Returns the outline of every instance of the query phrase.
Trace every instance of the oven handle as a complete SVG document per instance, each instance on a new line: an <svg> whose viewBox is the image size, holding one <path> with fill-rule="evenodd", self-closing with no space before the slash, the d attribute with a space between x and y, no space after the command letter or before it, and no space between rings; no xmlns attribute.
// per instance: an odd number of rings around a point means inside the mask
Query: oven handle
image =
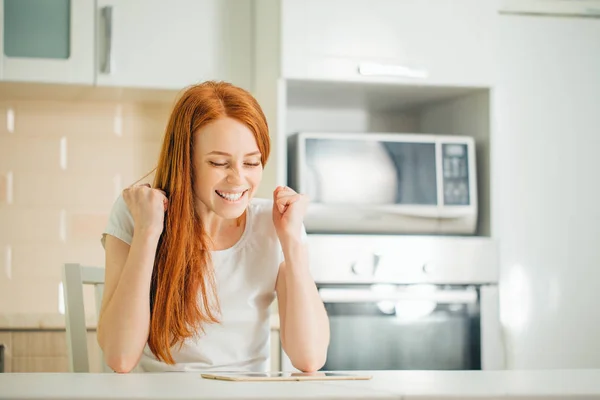
<svg viewBox="0 0 600 400"><path fill-rule="evenodd" d="M469 304L476 303L478 299L477 291L475 289L455 290L440 290L429 293L421 293L401 290L392 292L380 292L368 289L334 288L320 288L319 293L321 298L324 303L348 303L369 302L392 301L412 301L416 300L421 301L432 301L442 304Z"/></svg>

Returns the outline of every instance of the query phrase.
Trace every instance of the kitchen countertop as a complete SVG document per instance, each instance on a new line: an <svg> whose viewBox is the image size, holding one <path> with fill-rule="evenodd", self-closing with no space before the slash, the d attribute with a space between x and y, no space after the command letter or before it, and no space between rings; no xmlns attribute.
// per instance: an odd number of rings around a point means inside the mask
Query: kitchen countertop
<svg viewBox="0 0 600 400"><path fill-rule="evenodd" d="M23 313L21 314L15 313L13 314L0 314L0 331L13 330L65 330L65 315L58 313L38 313ZM96 315L86 315L86 324L88 330L96 330ZM272 330L279 330L279 318L277 314L273 313L270 319L270 325Z"/></svg>
<svg viewBox="0 0 600 400"><path fill-rule="evenodd" d="M203 379L199 373L78 374L60 373L10 373L0 374L0 399L24 400L43 399L177 399L419 399L497 399L501 398L536 399L562 398L575 399L600 399L600 370L549 370L545 371L365 371L373 376L373 380L363 381L256 382L232 382Z"/></svg>

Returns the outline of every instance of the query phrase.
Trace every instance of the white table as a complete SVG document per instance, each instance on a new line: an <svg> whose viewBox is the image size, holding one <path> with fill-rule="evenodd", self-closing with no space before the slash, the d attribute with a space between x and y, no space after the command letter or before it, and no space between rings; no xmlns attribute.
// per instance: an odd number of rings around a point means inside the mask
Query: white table
<svg viewBox="0 0 600 400"><path fill-rule="evenodd" d="M43 373L12 373L0 374L0 399L96 399L146 399L150 400L167 399L387 399L496 399L504 398L521 399L568 399L600 399L600 370L550 370L541 371L372 371L373 379L368 381L257 382L228 382L203 379L198 373L95 374Z"/></svg>

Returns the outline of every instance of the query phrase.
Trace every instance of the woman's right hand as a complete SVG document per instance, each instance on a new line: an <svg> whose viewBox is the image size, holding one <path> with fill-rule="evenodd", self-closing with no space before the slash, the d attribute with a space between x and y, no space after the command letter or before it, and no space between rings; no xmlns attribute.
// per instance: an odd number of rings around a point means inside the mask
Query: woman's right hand
<svg viewBox="0 0 600 400"><path fill-rule="evenodd" d="M158 237L162 233L164 224L164 216L168 206L168 200L164 191L157 189L151 188L149 184L130 186L123 190L123 197L133 217L135 229L139 232L146 232Z"/></svg>

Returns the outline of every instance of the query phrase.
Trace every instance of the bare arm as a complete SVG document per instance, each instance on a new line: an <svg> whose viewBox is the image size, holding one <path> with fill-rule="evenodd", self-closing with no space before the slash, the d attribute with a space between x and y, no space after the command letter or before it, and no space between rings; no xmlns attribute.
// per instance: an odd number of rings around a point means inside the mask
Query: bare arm
<svg viewBox="0 0 600 400"><path fill-rule="evenodd" d="M131 371L139 360L148 338L150 319L150 283L158 239L155 235L143 232L135 232L131 246L113 236L107 235L106 240L106 260L105 287L98 327L98 341L103 351L106 363L113 370L120 373Z"/></svg>
<svg viewBox="0 0 600 400"><path fill-rule="evenodd" d="M282 346L295 368L307 372L317 371L325 364L330 336L328 316L318 293L315 283L310 274L308 263L308 255L306 245L299 241L297 242L287 242L283 248L285 260L280 267L276 285L280 320Z"/></svg>
<svg viewBox="0 0 600 400"><path fill-rule="evenodd" d="M106 236L105 246L106 256L105 286L98 326L98 340L108 366L117 372L129 372L135 367L140 358L148 339L150 323L150 285L158 242L163 229L164 217L168 202L163 191L158 189L152 189L148 184L126 188L123 192L123 199L132 215L135 228L133 232L131 246L110 234Z"/></svg>

